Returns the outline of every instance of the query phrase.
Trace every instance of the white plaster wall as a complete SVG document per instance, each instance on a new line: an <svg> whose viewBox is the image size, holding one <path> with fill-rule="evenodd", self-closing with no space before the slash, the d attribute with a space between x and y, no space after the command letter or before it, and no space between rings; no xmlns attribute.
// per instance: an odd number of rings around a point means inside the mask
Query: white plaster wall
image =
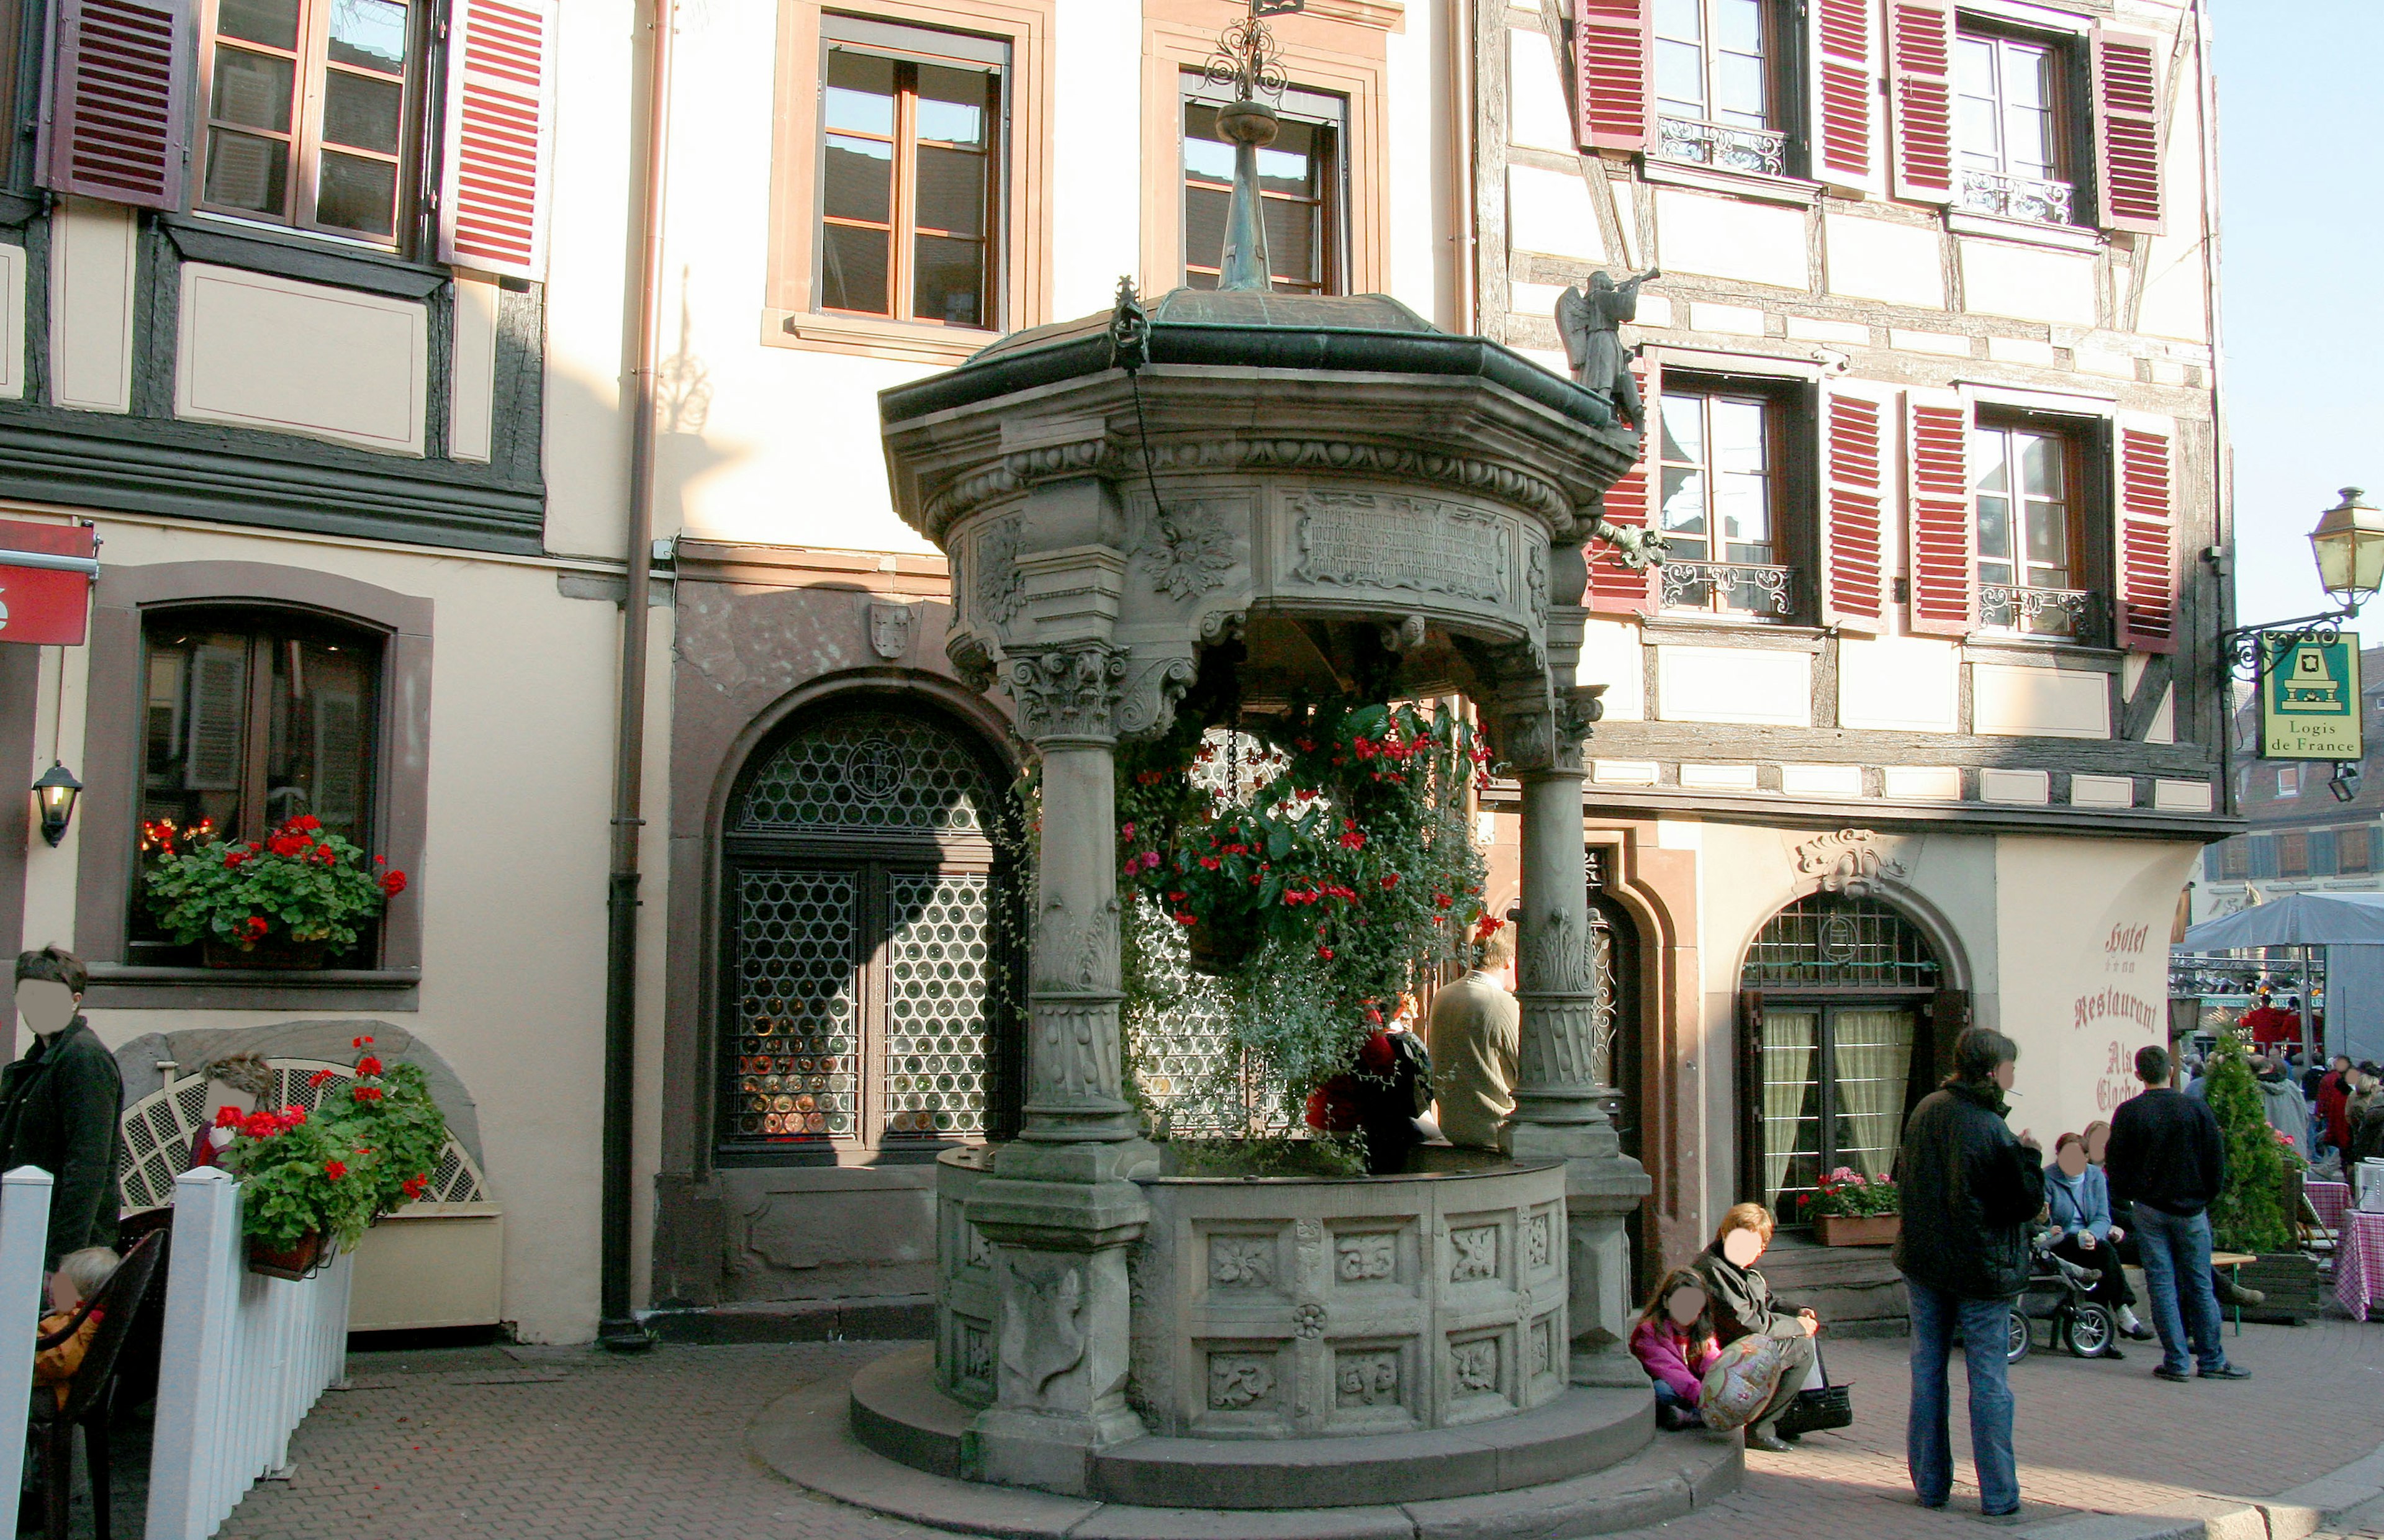
<svg viewBox="0 0 2384 1540"><path fill-rule="evenodd" d="M2168 117L2162 171L2166 233L2150 239L2140 251L2139 260L2145 265L2142 295L2135 329L2158 336L2206 343L2209 340L2205 302L2206 266L2201 222L2204 183L2199 136L2201 106L2191 84L2190 72L2176 78L2184 83L2181 90L2163 93ZM2176 24L2164 18L2164 33ZM2249 24L2248 15L2235 24Z"/></svg>
<svg viewBox="0 0 2384 1540"><path fill-rule="evenodd" d="M1839 723L1845 728L1954 733L1958 730L1959 684L1959 647L1953 642L1912 638L1846 639L1841 639L1839 659Z"/></svg>
<svg viewBox="0 0 2384 1540"><path fill-rule="evenodd" d="M51 220L49 342L50 394L54 405L120 414L130 410L136 227L133 209L80 199L64 199L52 210Z"/></svg>
<svg viewBox="0 0 2384 1540"><path fill-rule="evenodd" d="M594 1334L597 1298L606 844L618 655L616 607L559 597L552 565L367 548L329 540L162 527L96 515L112 565L227 559L309 567L430 599L435 607L428 845L401 904L418 904L425 933L419 1012L380 1013L425 1037L454 1067L478 1105L491 1194L505 1209L504 1310L529 1341L583 1341ZM660 1082L658 1022L663 918L667 907L661 839L649 838L641 929L640 1128L632 1191L651 1194ZM28 871L27 937L72 946L76 836L55 852L34 841ZM111 1045L145 1032L375 1014L311 1010L303 1012L93 1011L93 1026ZM66 759L81 765L85 649L68 649ZM656 610L651 673L658 683L649 709L665 710L671 612ZM665 777L648 776L650 827L663 827ZM55 667L45 671L42 705L53 701ZM51 752L45 712L34 749ZM647 1223L638 1219L641 1273Z"/></svg>
<svg viewBox="0 0 2384 1540"><path fill-rule="evenodd" d="M22 246L0 244L0 399L22 399L25 387L25 335L28 269L26 252Z"/></svg>
<svg viewBox="0 0 2384 1540"><path fill-rule="evenodd" d="M1939 235L1933 229L1857 215L1830 213L1822 216L1826 283L1831 292L1924 308L1944 308L1945 299Z"/></svg>
<svg viewBox="0 0 2384 1540"><path fill-rule="evenodd" d="M1806 215L1801 211L1738 202L1660 188L1654 192L1658 263L1667 270L1702 274L1799 290L1808 288L1809 275L1806 238Z"/></svg>
<svg viewBox="0 0 2384 1540"><path fill-rule="evenodd" d="M2095 260L2086 255L1994 241L1964 239L1957 243L1967 311L2085 326L2096 324Z"/></svg>
<svg viewBox="0 0 2384 1540"><path fill-rule="evenodd" d="M459 276L453 290L453 329L449 451L453 459L486 464L491 450L496 329L502 291L492 282Z"/></svg>
<svg viewBox="0 0 2384 1540"><path fill-rule="evenodd" d="M1973 730L1979 734L2106 739L2111 736L2108 676L2101 673L1980 663L1971 664Z"/></svg>
<svg viewBox="0 0 2384 1540"><path fill-rule="evenodd" d="M1388 164L1399 169L1388 179L1387 292L1437 324L1450 326L1457 312L1449 225L1451 135L1446 58L1447 24L1439 13L1447 0L1421 0L1408 8L1404 28L1385 36Z"/></svg>
<svg viewBox="0 0 2384 1540"><path fill-rule="evenodd" d="M1570 155L1576 149L1571 111L1549 42L1544 32L1535 25L1509 30L1509 140L1512 144Z"/></svg>
<svg viewBox="0 0 2384 1540"><path fill-rule="evenodd" d="M1110 307L1119 275L1141 272L1138 215L1121 191L1140 185L1144 163L1139 137L1140 7L1112 0L1057 0L1053 28L1055 143L1066 151L1054 156L1051 184L1053 317L1063 319Z"/></svg>
<svg viewBox="0 0 2384 1540"><path fill-rule="evenodd" d="M1588 187L1579 175L1524 166L1510 166L1507 171L1509 236L1511 247L1520 250L1600 263L1605 259L1605 248Z"/></svg>
<svg viewBox="0 0 2384 1540"><path fill-rule="evenodd" d="M1806 727L1811 724L1811 654L1796 652L1667 645L1657 648L1658 713L1662 720L1769 726Z"/></svg>
<svg viewBox="0 0 2384 1540"><path fill-rule="evenodd" d="M178 416L326 440L381 453L419 456L424 453L428 395L428 318L424 304L192 262L180 270L175 410Z"/></svg>
<svg viewBox="0 0 2384 1540"><path fill-rule="evenodd" d="M1608 688L1601 698L1605 721L1638 721L1645 719L1645 652L1637 625L1627 622L1594 619L1586 623L1582 652L1575 672L1576 685L1605 684Z"/></svg>

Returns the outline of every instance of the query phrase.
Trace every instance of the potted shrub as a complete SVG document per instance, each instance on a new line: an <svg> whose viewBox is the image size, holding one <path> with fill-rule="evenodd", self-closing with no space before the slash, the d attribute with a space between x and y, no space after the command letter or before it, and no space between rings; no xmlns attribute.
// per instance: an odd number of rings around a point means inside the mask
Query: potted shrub
<svg viewBox="0 0 2384 1540"><path fill-rule="evenodd" d="M2298 1199L2294 1179L2302 1164L2299 1155L2268 1123L2243 1039L2229 1033L2216 1044L2208 1065L2205 1099L2219 1126L2225 1151L2225 1185L2209 1210L2216 1249L2254 1255L2256 1260L2236 1271L2236 1282L2267 1296L2262 1305L2243 1308L2244 1319L2295 1324L2313 1317L2318 1309L2318 1265L2297 1248L2292 1218Z"/></svg>
<svg viewBox="0 0 2384 1540"><path fill-rule="evenodd" d="M1813 1223L1818 1240L1828 1246L1891 1246L1900 1235L1900 1194L1894 1182L1885 1177L1869 1178L1847 1167L1839 1167L1820 1178L1817 1191L1798 1195L1797 1213Z"/></svg>
<svg viewBox="0 0 2384 1540"><path fill-rule="evenodd" d="M231 842L208 838L179 844L170 832L150 831L158 851L145 876L147 903L161 924L181 944L199 943L205 965L217 968L314 969L354 947L360 933L406 885L406 876L322 826L313 815L300 815L279 826L261 841Z"/></svg>
<svg viewBox="0 0 2384 1540"><path fill-rule="evenodd" d="M218 1110L217 1124L235 1131L221 1163L243 1183L242 1220L251 1272L294 1281L304 1278L355 1245L379 1219L424 1195L448 1133L420 1069L412 1065L386 1066L372 1051L372 1037L360 1037L352 1043L360 1052L353 1083L338 1090L323 1090L338 1071L318 1070L311 1083L324 1097L314 1114L296 1105L243 1115L233 1106Z"/></svg>

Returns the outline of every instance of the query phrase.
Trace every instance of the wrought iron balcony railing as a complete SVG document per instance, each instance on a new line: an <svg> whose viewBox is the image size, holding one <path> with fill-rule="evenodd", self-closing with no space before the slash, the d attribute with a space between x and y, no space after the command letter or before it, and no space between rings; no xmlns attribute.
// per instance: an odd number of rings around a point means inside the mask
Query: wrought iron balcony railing
<svg viewBox="0 0 2384 1540"><path fill-rule="evenodd" d="M1986 584L1979 590L1981 628L2030 636L2062 638L2090 646L2106 645L2105 609L2101 594L2087 590L2072 590Z"/></svg>
<svg viewBox="0 0 2384 1540"><path fill-rule="evenodd" d="M1796 568L1782 565L1670 560L1660 568L1660 604L1666 610L1691 610L1749 615L1784 620L1794 614Z"/></svg>
<svg viewBox="0 0 2384 1540"><path fill-rule="evenodd" d="M1782 130L1746 128L1659 116L1657 156L1665 159L1731 170L1775 176L1784 175L1787 135Z"/></svg>
<svg viewBox="0 0 2384 1540"><path fill-rule="evenodd" d="M1962 172L1958 202L1964 209L2000 217L2053 225L2072 224L2074 192L2070 183L1967 169Z"/></svg>

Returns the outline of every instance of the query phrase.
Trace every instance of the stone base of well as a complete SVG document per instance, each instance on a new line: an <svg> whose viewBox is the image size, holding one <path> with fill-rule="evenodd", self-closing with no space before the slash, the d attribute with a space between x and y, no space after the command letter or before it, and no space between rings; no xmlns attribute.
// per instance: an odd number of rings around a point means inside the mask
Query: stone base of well
<svg viewBox="0 0 2384 1540"><path fill-rule="evenodd" d="M1249 1540L1384 1537L1400 1540L1538 1540L1618 1533L1675 1519L1735 1489L1745 1471L1737 1434L1653 1433L1647 1397L1603 1390L1571 1390L1546 1408L1484 1426L1399 1434L1263 1441L1147 1438L1114 1447L1096 1460L1098 1492L1076 1497L955 1479L974 1410L934 1388L926 1348L890 1353L851 1378L821 1381L767 1408L748 1434L752 1454L783 1476L820 1495L903 1520L963 1533L1027 1536L1098 1534L1111 1540L1175 1540L1207 1533ZM1157 1505L1133 1496L1157 1476L1168 1491L1203 1495L1209 1506ZM1218 1501L1217 1487L1231 1483L1275 1495L1273 1505Z"/></svg>

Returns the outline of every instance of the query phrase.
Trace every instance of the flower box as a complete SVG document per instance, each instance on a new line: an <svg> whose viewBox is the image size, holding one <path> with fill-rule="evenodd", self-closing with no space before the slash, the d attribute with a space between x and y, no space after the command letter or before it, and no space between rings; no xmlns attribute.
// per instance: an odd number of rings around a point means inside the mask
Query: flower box
<svg viewBox="0 0 2384 1540"><path fill-rule="evenodd" d="M325 1235L319 1230L311 1230L288 1248L278 1248L254 1236L247 1240L247 1263L250 1273L294 1282L304 1280L333 1258L327 1251Z"/></svg>
<svg viewBox="0 0 2384 1540"><path fill-rule="evenodd" d="M1900 1234L1900 1213L1862 1215L1821 1214L1814 1219L1817 1238L1825 1246L1839 1247L1894 1245Z"/></svg>
<svg viewBox="0 0 2384 1540"><path fill-rule="evenodd" d="M279 942L270 938L246 950L209 938L202 943L202 962L209 969L249 969L277 971L313 971L324 968L330 955L328 943Z"/></svg>

